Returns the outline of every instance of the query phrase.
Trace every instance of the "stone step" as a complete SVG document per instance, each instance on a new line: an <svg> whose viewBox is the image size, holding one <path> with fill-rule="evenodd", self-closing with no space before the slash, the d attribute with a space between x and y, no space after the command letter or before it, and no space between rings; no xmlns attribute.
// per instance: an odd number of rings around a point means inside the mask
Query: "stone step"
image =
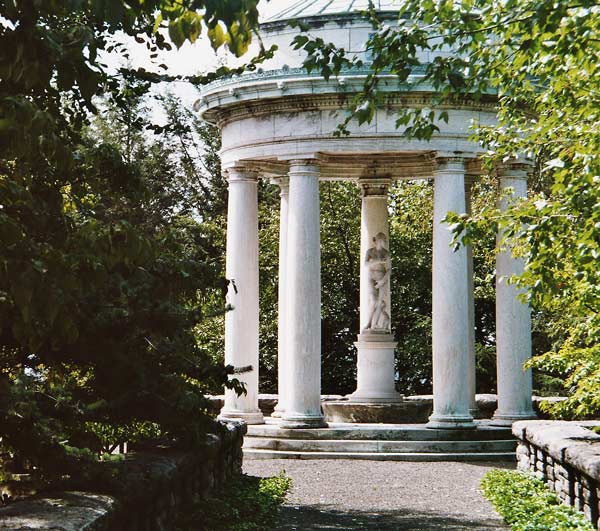
<svg viewBox="0 0 600 531"><path fill-rule="evenodd" d="M515 452L495 452L475 453L471 452L453 453L379 452L319 452L285 451L258 449L249 449L244 449L244 459L355 459L385 461L414 461L418 462L439 461L515 461Z"/></svg>
<svg viewBox="0 0 600 531"><path fill-rule="evenodd" d="M333 440L321 439L317 440L291 439L272 437L252 437L246 436L244 442L244 449L252 449L300 452L306 452L393 453L438 453L442 454L457 453L489 453L516 452L516 442L513 438L508 440L466 441L401 441L379 440Z"/></svg>
<svg viewBox="0 0 600 531"><path fill-rule="evenodd" d="M288 439L311 440L362 440L393 441L461 441L508 440L513 438L510 428L491 427L487 423L481 422L476 430L454 430L432 429L427 428L422 424L406 424L402 425L380 424L330 424L328 428L308 429L291 429L279 428L277 424L248 425L248 437L284 438Z"/></svg>

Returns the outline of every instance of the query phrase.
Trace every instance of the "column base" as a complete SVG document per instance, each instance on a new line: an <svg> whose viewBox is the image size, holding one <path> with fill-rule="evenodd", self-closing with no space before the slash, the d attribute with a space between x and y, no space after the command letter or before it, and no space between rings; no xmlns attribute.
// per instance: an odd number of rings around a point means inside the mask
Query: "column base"
<svg viewBox="0 0 600 531"><path fill-rule="evenodd" d="M261 411L246 412L231 410L225 410L223 408L217 418L217 420L239 420L243 421L247 424L265 424L264 417Z"/></svg>
<svg viewBox="0 0 600 531"><path fill-rule="evenodd" d="M476 429L476 426L471 415L438 415L434 414L429 417L429 421L426 425L426 428L435 429Z"/></svg>
<svg viewBox="0 0 600 531"><path fill-rule="evenodd" d="M324 419L323 415L314 416L306 415L288 415L284 414L279 423L279 428L292 429L300 429L323 428L328 426Z"/></svg>
<svg viewBox="0 0 600 531"><path fill-rule="evenodd" d="M390 392L386 393L376 392L371 393L355 391L354 393L344 396L348 400L343 403L349 404L353 403L362 404L381 404L398 403L404 401L404 396L397 392Z"/></svg>
<svg viewBox="0 0 600 531"><path fill-rule="evenodd" d="M500 413L497 411L492 418L489 424L493 426L504 427L509 427L515 422L522 420L533 420L538 418L537 414L532 410L530 412L516 413Z"/></svg>

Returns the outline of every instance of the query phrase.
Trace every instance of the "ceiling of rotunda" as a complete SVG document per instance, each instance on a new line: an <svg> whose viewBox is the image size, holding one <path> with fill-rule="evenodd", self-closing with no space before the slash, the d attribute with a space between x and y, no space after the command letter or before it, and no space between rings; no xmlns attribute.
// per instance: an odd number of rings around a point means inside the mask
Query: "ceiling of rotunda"
<svg viewBox="0 0 600 531"><path fill-rule="evenodd" d="M279 20L345 13L364 10L368 8L369 0L272 0L268 2L264 1L260 4L261 19L265 22L271 22ZM380 11L395 11L399 9L403 0L373 0L374 7Z"/></svg>

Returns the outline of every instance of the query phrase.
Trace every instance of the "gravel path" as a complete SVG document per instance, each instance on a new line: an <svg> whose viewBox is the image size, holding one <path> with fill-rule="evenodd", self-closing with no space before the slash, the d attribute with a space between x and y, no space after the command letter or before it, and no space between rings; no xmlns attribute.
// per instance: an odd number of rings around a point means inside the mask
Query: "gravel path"
<svg viewBox="0 0 600 531"><path fill-rule="evenodd" d="M515 468L513 464L489 463L457 463L451 462L429 463L391 462L351 460L246 460L244 470L247 474L259 476L273 476L282 470L293 479L293 487L282 509L278 531L307 530L377 531L470 531L509 530L478 490L480 481L487 470L494 467Z"/></svg>

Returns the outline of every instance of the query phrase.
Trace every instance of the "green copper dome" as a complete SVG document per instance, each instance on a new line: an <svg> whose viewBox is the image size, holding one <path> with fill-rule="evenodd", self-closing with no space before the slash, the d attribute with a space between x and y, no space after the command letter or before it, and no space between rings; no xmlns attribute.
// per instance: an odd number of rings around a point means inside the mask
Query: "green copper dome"
<svg viewBox="0 0 600 531"><path fill-rule="evenodd" d="M369 7L369 0L272 0L262 5L261 13L263 22L271 22L275 21L326 15L342 14L365 10ZM373 4L378 11L398 11L403 0L373 0Z"/></svg>

